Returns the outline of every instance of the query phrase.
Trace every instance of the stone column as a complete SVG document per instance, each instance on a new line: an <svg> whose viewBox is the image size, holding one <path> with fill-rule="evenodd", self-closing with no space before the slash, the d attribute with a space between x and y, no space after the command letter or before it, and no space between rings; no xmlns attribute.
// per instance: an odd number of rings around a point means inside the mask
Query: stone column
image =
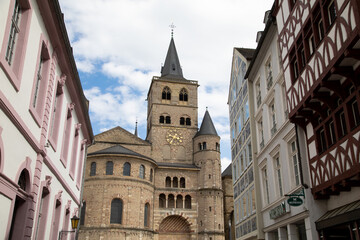
<svg viewBox="0 0 360 240"><path fill-rule="evenodd" d="M289 239L287 237L287 231L286 227L282 227L278 228L278 230L279 240L285 240Z"/></svg>
<svg viewBox="0 0 360 240"><path fill-rule="evenodd" d="M293 224L288 224L287 227L288 235L288 239L294 240L298 240L299 238L297 232L297 226Z"/></svg>

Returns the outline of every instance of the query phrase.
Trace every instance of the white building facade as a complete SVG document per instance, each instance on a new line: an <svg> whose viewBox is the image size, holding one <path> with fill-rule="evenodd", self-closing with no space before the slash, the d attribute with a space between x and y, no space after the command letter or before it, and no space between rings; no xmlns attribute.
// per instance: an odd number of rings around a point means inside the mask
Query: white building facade
<svg viewBox="0 0 360 240"><path fill-rule="evenodd" d="M236 239L257 239L262 237L262 225L258 210L260 205L256 197L257 187L257 181L252 154L252 147L249 105L248 83L244 77L249 64L255 49L234 48L228 104L229 105L231 136L232 164L232 173L234 193L234 212L235 234Z"/></svg>
<svg viewBox="0 0 360 240"><path fill-rule="evenodd" d="M93 136L88 113L88 103L84 96L58 1L12 0L6 0L0 2L0 164L0 239L58 239L60 230L71 230L70 218L79 213L83 175L83 170L87 145L91 143Z"/></svg>
<svg viewBox="0 0 360 240"><path fill-rule="evenodd" d="M317 239L316 232L311 224L309 216L312 206L309 199L311 195L310 190L305 189L304 178L300 158L306 158L304 143L300 146L295 125L289 122L286 101L284 79L279 53L277 31L275 19L271 17L271 10L265 14L266 27L264 31L258 34L258 45L251 63L245 77L247 78L249 84L250 120L253 124L252 133L254 160L257 164L254 168L259 177L259 187L260 193L257 197L261 203L260 211L263 223L263 231L267 240L282 239ZM290 206L287 201L291 197L287 195L294 195L299 202L304 201L298 206Z"/></svg>

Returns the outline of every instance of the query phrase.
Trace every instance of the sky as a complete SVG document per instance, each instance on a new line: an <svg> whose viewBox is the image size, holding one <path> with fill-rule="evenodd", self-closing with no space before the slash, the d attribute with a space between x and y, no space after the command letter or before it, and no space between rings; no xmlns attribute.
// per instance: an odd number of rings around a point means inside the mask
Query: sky
<svg viewBox="0 0 360 240"><path fill-rule="evenodd" d="M231 154L228 97L233 51L234 47L256 48L256 32L264 30L265 26L263 22L265 11L270 10L273 4L274 0L127 0L59 0L77 66L85 95L90 102L90 117L93 129L95 135L115 127L119 126L134 134L136 120L138 124L138 137L146 139L146 123L147 93L153 76L160 76L160 69L165 60L171 37L171 25L175 26L173 35L184 77L189 80L195 80L199 82L198 95L198 105L199 127L207 107L221 140L221 159L223 171L231 162Z"/></svg>

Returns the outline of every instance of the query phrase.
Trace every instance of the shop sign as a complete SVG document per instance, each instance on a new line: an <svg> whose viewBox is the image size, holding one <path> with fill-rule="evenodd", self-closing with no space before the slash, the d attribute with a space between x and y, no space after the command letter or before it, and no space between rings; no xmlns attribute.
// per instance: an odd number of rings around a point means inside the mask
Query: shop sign
<svg viewBox="0 0 360 240"><path fill-rule="evenodd" d="M284 200L282 203L269 211L270 219L275 219L287 213L286 204L286 203Z"/></svg>
<svg viewBox="0 0 360 240"><path fill-rule="evenodd" d="M290 206L299 206L303 204L303 200L299 197L294 196L290 197L287 201Z"/></svg>

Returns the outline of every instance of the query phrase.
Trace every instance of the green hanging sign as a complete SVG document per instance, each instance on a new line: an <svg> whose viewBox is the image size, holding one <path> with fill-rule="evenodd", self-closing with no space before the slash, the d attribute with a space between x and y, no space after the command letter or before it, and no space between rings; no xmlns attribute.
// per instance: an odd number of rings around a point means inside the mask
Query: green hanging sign
<svg viewBox="0 0 360 240"><path fill-rule="evenodd" d="M300 197L292 196L293 197L289 197L289 199L287 201L290 206L299 206L303 204L303 201Z"/></svg>

